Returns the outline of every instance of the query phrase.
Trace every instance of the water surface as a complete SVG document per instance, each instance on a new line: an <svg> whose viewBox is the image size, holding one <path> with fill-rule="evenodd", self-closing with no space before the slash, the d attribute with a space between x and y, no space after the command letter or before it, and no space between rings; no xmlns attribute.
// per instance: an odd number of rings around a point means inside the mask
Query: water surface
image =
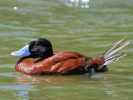
<svg viewBox="0 0 133 100"><path fill-rule="evenodd" d="M0 52L0 100L65 100L132 100L133 88L133 67L132 56L133 48L132 50L133 38L133 15L132 11L133 7L133 0L0 0ZM14 68L15 62L21 57L14 57L10 55L11 52L19 49L32 39L35 38L41 37L49 39L53 45L54 51L64 51L62 50L74 51L86 55L90 57L95 57L99 56L105 52L106 50L112 43L117 41L124 37L127 34L127 40L130 41L130 45L121 51L127 53L128 55L119 61L115 63L109 65L109 71L104 73L96 73L92 75L86 74L79 75L53 76L31 76L25 75L15 72Z"/></svg>

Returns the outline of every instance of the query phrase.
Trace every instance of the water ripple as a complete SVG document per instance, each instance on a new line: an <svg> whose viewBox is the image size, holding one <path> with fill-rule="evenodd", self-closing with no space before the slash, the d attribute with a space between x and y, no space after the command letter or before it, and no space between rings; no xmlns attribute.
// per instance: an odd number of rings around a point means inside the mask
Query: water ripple
<svg viewBox="0 0 133 100"><path fill-rule="evenodd" d="M32 90L37 90L39 89L34 89L34 86L30 85L8 85L4 86L0 86L1 89L6 90L29 90L27 91L31 90L34 91Z"/></svg>
<svg viewBox="0 0 133 100"><path fill-rule="evenodd" d="M26 30L31 30L35 31L36 30L40 30L36 28L25 27L21 27L10 25L8 25L0 24L0 27L7 28L15 29L19 29L23 30L21 29Z"/></svg>
<svg viewBox="0 0 133 100"><path fill-rule="evenodd" d="M13 64L3 64L5 65L0 65L0 69L1 68L5 67L3 68L7 67L10 68L14 68L15 65Z"/></svg>

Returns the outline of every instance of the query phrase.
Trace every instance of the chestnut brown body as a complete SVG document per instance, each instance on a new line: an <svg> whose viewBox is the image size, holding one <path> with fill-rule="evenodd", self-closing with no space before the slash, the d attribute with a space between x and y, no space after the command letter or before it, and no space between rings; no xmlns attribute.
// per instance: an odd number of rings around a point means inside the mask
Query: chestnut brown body
<svg viewBox="0 0 133 100"><path fill-rule="evenodd" d="M75 74L84 73L89 71L88 68L94 66L94 65L99 66L103 64L104 62L104 58L102 57L98 57L93 59L80 54L75 52L67 51L61 51L59 52L54 52L54 55L39 62L37 62L35 63L33 58L27 58L22 61L21 62L21 63L15 65L15 70L25 74L31 74L29 75L34 74Z"/></svg>

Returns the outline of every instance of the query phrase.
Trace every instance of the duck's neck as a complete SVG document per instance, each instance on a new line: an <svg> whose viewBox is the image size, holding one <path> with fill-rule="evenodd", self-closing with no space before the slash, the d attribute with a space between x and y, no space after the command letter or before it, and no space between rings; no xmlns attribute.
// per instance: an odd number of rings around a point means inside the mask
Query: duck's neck
<svg viewBox="0 0 133 100"><path fill-rule="evenodd" d="M38 62L42 60L50 57L53 56L53 50L48 51L44 52L46 53L42 52L44 53L39 53L34 55L30 55L30 57L35 59L35 62Z"/></svg>

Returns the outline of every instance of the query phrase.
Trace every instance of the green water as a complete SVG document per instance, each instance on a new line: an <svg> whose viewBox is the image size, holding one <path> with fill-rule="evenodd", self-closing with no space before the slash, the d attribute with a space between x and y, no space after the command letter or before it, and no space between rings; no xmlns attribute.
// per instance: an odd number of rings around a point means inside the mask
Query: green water
<svg viewBox="0 0 133 100"><path fill-rule="evenodd" d="M133 6L133 0L87 0L82 0L87 2L85 4L81 3L81 0L0 0L0 100L133 100L133 50L132 46L133 42ZM19 49L32 39L34 38L41 37L49 39L53 45L54 51L61 51L65 50L74 51L86 55L90 57L95 57L99 56L106 51L106 49L110 46L112 42L116 42L125 36L127 34L127 40L130 41L130 45L122 50L120 52L126 52L128 55L119 61L109 65L109 71L104 73L96 73L90 76L86 74L79 75L57 76L31 76L25 75L15 72L14 68L15 62L21 57L15 57L10 55L11 52Z"/></svg>

